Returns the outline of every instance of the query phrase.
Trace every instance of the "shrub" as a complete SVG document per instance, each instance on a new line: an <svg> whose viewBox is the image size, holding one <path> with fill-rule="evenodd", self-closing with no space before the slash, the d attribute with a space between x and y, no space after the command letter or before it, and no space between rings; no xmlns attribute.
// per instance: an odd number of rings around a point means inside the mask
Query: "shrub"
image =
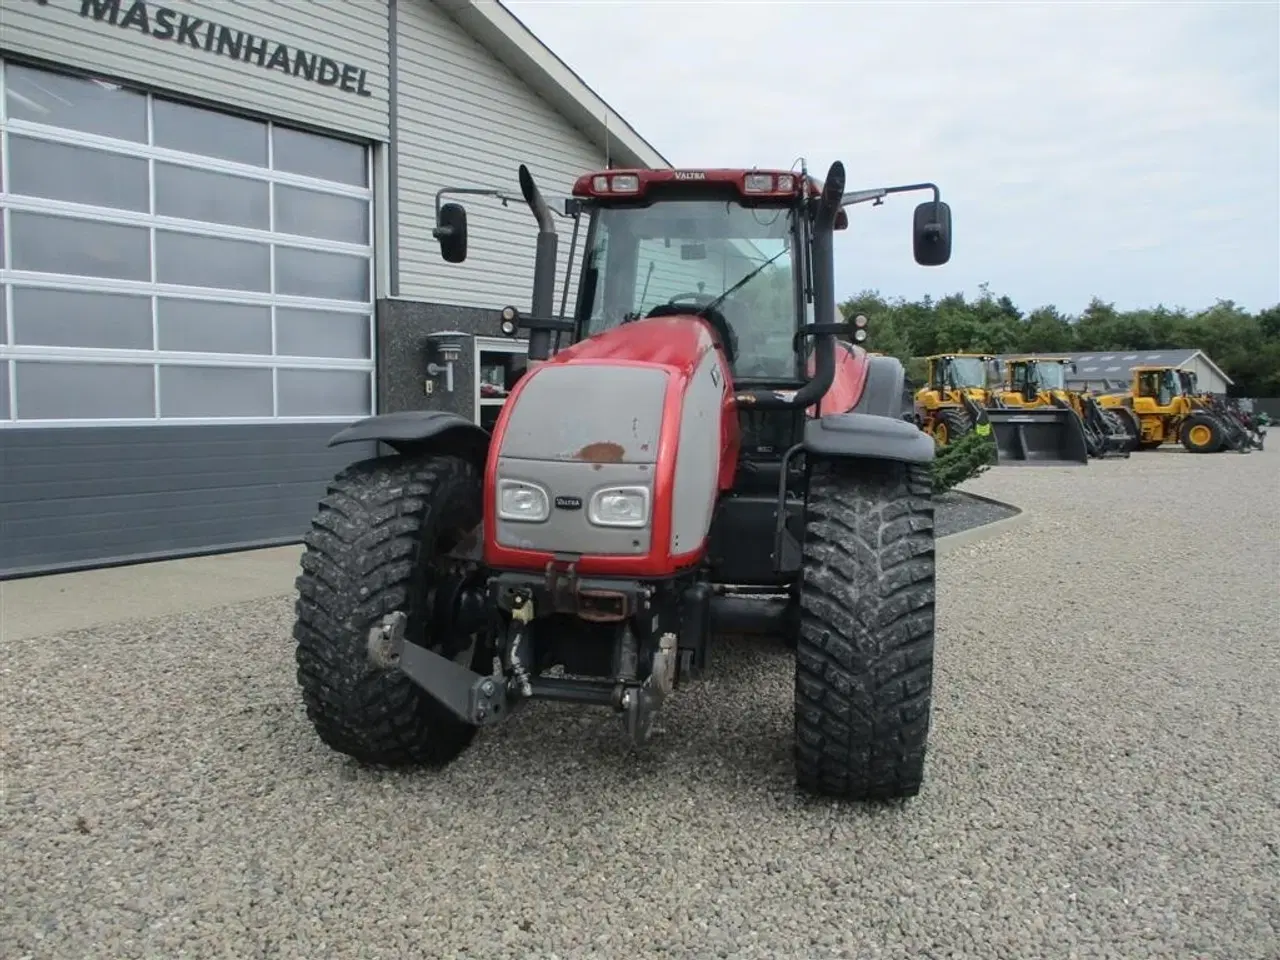
<svg viewBox="0 0 1280 960"><path fill-rule="evenodd" d="M932 487L935 495L945 492L984 472L996 461L996 450L994 436L988 431L984 436L975 430L971 430L955 442L945 446L939 445L932 466Z"/></svg>

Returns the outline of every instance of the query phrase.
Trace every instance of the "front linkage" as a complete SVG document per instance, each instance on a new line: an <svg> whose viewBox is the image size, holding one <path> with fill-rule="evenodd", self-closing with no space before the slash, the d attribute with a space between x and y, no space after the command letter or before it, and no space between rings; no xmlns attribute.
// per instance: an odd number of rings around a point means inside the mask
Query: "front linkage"
<svg viewBox="0 0 1280 960"><path fill-rule="evenodd" d="M570 564L560 570L549 566L542 581L517 573L503 573L466 592L436 592L433 619L437 633L456 636L483 627L488 640L488 662L498 659L500 669L487 675L456 662L447 648L439 652L415 643L406 633L407 618L401 611L387 615L369 631L368 656L378 669L396 668L463 722L477 728L499 723L527 700L539 699L609 707L621 714L628 737L637 747L650 739L655 713L683 676L698 671L705 664L711 590L704 584L690 583L677 605L673 585L580 578ZM573 649L571 643L558 644L550 631L559 625L571 630L569 620L557 622L556 615L576 619L596 635L587 649L612 653L610 662L569 664L596 676L607 673L612 679L541 676L544 663ZM482 625L485 610L493 612Z"/></svg>

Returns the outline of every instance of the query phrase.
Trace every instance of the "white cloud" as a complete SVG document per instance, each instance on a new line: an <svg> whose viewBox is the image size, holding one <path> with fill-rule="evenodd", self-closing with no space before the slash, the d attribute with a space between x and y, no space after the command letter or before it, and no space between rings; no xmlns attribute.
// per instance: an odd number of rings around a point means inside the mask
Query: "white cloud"
<svg viewBox="0 0 1280 960"><path fill-rule="evenodd" d="M1078 312L1094 293L1123 307L1145 305L1153 298L1198 308L1226 296L1255 309L1280 301L1280 6L1274 4L822 3L507 0L506 5L676 165L789 166L802 154L819 176L833 159L844 160L851 187L934 180L953 207L956 231L953 263L933 270L916 267L910 257L910 197L856 210L851 230L837 240L839 294L874 286L891 295L974 291L983 280L1027 309L1046 302Z"/></svg>

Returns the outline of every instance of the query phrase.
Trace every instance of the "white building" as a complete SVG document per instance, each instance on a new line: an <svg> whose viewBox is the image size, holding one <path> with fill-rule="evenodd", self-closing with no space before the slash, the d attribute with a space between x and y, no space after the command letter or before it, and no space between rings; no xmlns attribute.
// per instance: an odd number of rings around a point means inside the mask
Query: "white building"
<svg viewBox="0 0 1280 960"><path fill-rule="evenodd" d="M1099 385L1108 384L1127 388L1131 382L1133 368L1143 366L1168 366L1190 371L1196 374L1198 389L1206 393L1225 394L1233 382L1203 351L1192 349L1166 350L1120 350L1065 354L1076 364L1075 371L1069 375L1069 381L1083 385Z"/></svg>
<svg viewBox="0 0 1280 960"><path fill-rule="evenodd" d="M498 186L517 194L516 169L524 161L548 194L567 193L575 177L611 161L619 167L669 164L499 3L470 0L375 0L320 4L299 0L0 0L0 240L0 576L298 540L330 473L360 452L324 444L340 425L380 409L422 406L422 332L446 326L477 334L454 406L484 420L478 369L499 375L517 344L482 338L500 306L529 303L535 229L527 207L471 201L470 259L462 265L445 264L431 235L436 191L449 185Z"/></svg>

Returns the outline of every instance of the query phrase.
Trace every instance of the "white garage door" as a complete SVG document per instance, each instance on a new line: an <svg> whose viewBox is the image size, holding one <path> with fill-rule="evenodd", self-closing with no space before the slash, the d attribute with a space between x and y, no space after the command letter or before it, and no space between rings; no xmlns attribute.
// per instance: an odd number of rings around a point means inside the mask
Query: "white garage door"
<svg viewBox="0 0 1280 960"><path fill-rule="evenodd" d="M4 160L0 324L0 428L345 421L372 412L374 392L371 157L367 146L173 101L106 83L5 63L0 81L0 134Z"/></svg>

